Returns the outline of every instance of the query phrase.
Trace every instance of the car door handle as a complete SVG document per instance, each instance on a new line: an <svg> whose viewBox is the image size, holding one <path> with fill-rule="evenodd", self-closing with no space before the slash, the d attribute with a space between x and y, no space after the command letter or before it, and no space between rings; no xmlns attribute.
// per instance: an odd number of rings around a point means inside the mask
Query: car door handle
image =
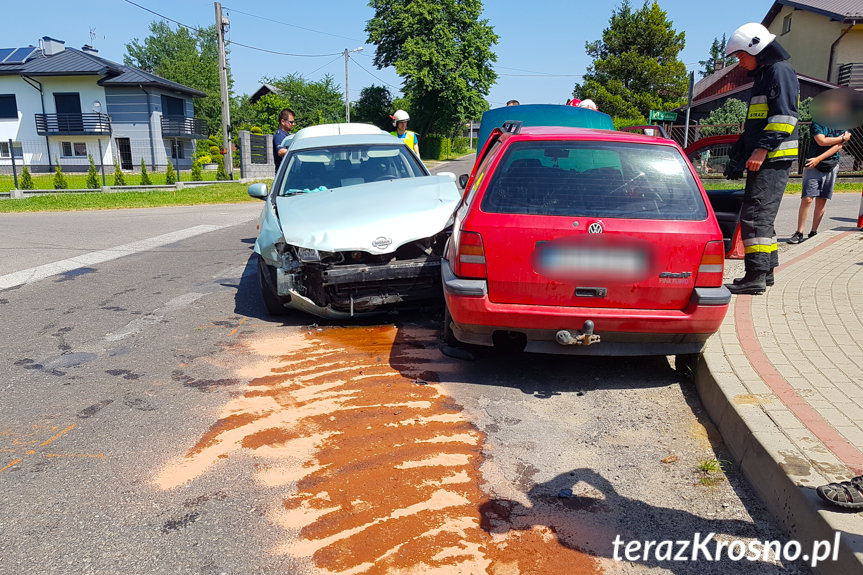
<svg viewBox="0 0 863 575"><path fill-rule="evenodd" d="M575 293L576 297L606 297L607 293L607 288L595 287L576 287Z"/></svg>

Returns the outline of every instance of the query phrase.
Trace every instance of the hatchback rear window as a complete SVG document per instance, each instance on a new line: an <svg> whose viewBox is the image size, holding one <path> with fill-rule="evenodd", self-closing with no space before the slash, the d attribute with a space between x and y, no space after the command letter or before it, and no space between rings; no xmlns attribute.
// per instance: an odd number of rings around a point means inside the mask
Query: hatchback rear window
<svg viewBox="0 0 863 575"><path fill-rule="evenodd" d="M676 149L662 145L618 143L614 142L523 141L511 143L490 181L481 202L482 212L494 213L555 216L679 220L700 220L707 218L707 210L696 182L683 157Z"/></svg>

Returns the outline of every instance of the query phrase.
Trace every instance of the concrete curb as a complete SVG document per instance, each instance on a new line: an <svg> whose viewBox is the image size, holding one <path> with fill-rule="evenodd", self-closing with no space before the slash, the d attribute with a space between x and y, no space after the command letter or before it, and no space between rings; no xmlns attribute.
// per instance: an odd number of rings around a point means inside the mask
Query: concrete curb
<svg viewBox="0 0 863 575"><path fill-rule="evenodd" d="M695 386L709 415L719 430L737 465L774 516L780 521L790 537L801 544L805 553L811 549L814 541L822 540L833 541L836 531L841 532L837 561L826 562L814 569L814 573L836 575L859 575L863 569L863 513L833 511L826 508L816 494L815 487L834 480L834 476L843 474L843 466L813 435L812 448L807 456L794 444L777 422L794 415L771 394L753 393L736 373L728 358L728 351L718 335L709 340L695 371ZM850 477L846 467L845 478Z"/></svg>

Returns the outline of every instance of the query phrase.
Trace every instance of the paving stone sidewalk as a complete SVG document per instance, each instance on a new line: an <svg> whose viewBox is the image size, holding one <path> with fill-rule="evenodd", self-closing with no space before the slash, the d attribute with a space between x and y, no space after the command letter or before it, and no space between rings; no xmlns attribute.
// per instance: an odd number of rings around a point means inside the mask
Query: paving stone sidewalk
<svg viewBox="0 0 863 575"><path fill-rule="evenodd" d="M817 486L863 474L863 256L863 232L826 231L798 246L783 248L781 267L776 270L776 284L762 296L736 296L720 332L709 341L696 374L696 384L709 413L719 428L735 460L771 510L805 549L815 540L832 540L836 530L841 534L842 546L838 563L824 563L820 573L863 573L863 513L839 511L824 504L814 491ZM727 281L743 272L740 262L727 265Z"/></svg>

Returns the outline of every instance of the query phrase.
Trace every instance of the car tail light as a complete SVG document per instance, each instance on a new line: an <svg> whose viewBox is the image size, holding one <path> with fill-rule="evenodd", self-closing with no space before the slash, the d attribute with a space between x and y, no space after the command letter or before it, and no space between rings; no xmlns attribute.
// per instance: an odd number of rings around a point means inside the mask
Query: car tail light
<svg viewBox="0 0 863 575"><path fill-rule="evenodd" d="M720 287L723 283L724 259L725 257L723 241L711 241L706 244L698 270L695 287Z"/></svg>
<svg viewBox="0 0 863 575"><path fill-rule="evenodd" d="M482 238L479 233L461 231L459 235L454 273L459 277L468 278L487 278L486 262Z"/></svg>

